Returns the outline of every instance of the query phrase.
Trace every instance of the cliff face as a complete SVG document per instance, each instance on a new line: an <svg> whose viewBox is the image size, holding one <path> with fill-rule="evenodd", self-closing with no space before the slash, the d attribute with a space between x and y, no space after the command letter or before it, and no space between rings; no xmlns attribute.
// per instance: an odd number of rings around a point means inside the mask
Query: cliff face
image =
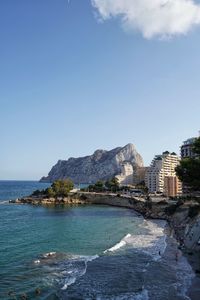
<svg viewBox="0 0 200 300"><path fill-rule="evenodd" d="M76 183L94 183L98 180L105 180L110 178L116 175L121 173L121 167L123 162L129 162L133 165L133 169L139 167L143 167L143 160L140 154L136 150L135 146L133 144L129 144L124 147L119 147L109 151L103 150L96 150L93 155L79 158L70 158L67 160L59 160L56 165L52 168L47 177L42 177L40 181L45 181L52 182L58 179L70 178Z"/></svg>

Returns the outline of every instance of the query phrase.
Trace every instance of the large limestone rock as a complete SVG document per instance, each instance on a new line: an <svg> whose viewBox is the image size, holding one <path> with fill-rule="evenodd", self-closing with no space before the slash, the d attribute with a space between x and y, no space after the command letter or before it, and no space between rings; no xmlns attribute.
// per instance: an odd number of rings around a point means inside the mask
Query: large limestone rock
<svg viewBox="0 0 200 300"><path fill-rule="evenodd" d="M52 182L59 179L71 178L74 183L94 183L98 180L105 180L117 175L121 173L122 166L124 162L128 162L132 164L133 170L139 167L143 167L143 160L140 154L136 150L135 146L133 144L129 144L124 147L119 147L109 151L103 150L96 150L93 155L79 158L70 158L67 160L59 160L56 165L52 168L47 177L43 177L40 181L45 181Z"/></svg>

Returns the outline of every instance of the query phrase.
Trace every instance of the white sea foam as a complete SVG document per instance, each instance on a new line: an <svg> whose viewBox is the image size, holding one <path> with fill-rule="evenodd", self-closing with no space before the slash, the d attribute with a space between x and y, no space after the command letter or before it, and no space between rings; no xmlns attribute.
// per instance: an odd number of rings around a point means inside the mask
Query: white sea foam
<svg viewBox="0 0 200 300"><path fill-rule="evenodd" d="M40 260L36 260L35 259L34 264L40 264Z"/></svg>
<svg viewBox="0 0 200 300"><path fill-rule="evenodd" d="M69 286L74 283L75 283L76 279L76 277L73 277L69 279L64 285L61 289L64 290L66 290L68 287Z"/></svg>
<svg viewBox="0 0 200 300"><path fill-rule="evenodd" d="M126 239L131 237L131 234L127 234L121 241L112 247L104 251L104 253L109 252L113 252L119 249L127 244L127 240Z"/></svg>
<svg viewBox="0 0 200 300"><path fill-rule="evenodd" d="M79 258L81 258L85 260L86 262L90 262L100 257L98 255L94 255L92 256L79 256Z"/></svg>
<svg viewBox="0 0 200 300"><path fill-rule="evenodd" d="M7 204L9 203L9 200L3 200L5 201L0 201L0 205Z"/></svg>
<svg viewBox="0 0 200 300"><path fill-rule="evenodd" d="M66 290L71 284L75 283L76 279L82 276L86 273L87 267L87 263L90 262L99 257L98 255L90 256L85 256L66 254L59 253L53 252L50 252L46 253L41 256L44 260L43 265L42 265L45 270L45 272L47 275L44 279L45 284L50 285L50 286L55 284L59 286L62 290Z"/></svg>
<svg viewBox="0 0 200 300"><path fill-rule="evenodd" d="M42 255L43 258L48 258L52 257L56 255L56 252L49 252Z"/></svg>
<svg viewBox="0 0 200 300"><path fill-rule="evenodd" d="M158 260L162 255L165 251L166 247L166 236L164 232L165 227L166 225L166 221L148 221L144 220L144 222L139 226L145 229L147 229L147 233L146 234L142 234L134 235L128 234L118 243L112 247L104 251L104 253L116 251L125 246L128 246L136 249L152 256L154 260Z"/></svg>
<svg viewBox="0 0 200 300"><path fill-rule="evenodd" d="M84 262L85 266L83 269L78 269L80 268L73 267L73 269L68 271L68 276L67 276L61 280L62 284L64 280L64 284L61 289L64 290L65 290L72 284L76 282L76 279L82 276L86 273L87 269L87 263L92 261L98 258L99 257L98 255L90 256L80 256L76 255L72 257L72 260L76 261L76 260Z"/></svg>

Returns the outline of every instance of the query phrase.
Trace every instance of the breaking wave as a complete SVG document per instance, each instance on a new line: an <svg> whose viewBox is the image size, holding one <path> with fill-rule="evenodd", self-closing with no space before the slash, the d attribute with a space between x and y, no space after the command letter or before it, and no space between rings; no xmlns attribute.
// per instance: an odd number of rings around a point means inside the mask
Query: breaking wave
<svg viewBox="0 0 200 300"><path fill-rule="evenodd" d="M41 255L38 259L34 260L34 265L42 267L44 274L43 282L46 286L50 286L54 285L58 286L61 290L65 290L79 278L85 274L87 269L87 263L92 261L98 258L98 255L90 256L83 256L70 254L66 254L53 252L49 252Z"/></svg>
<svg viewBox="0 0 200 300"><path fill-rule="evenodd" d="M127 246L152 256L154 260L158 260L162 255L165 251L166 247L166 235L164 231L165 231L166 221L150 221L144 220L144 222L139 226L143 228L141 229L146 229L146 233L141 234L131 235L130 233L125 236L122 240L112 247L104 251L104 253L113 252L117 251L118 250L123 247Z"/></svg>
<svg viewBox="0 0 200 300"><path fill-rule="evenodd" d="M4 201L0 201L0 205L9 204L9 200L2 200Z"/></svg>
<svg viewBox="0 0 200 300"><path fill-rule="evenodd" d="M121 248L127 244L127 239L131 237L131 234L127 234L121 241L112 247L104 251L104 253L111 252L113 252Z"/></svg>
<svg viewBox="0 0 200 300"><path fill-rule="evenodd" d="M43 271L43 281L46 287L54 286L58 288L64 295L72 290L76 290L76 288L84 288L84 283L87 282L89 277L91 281L91 268L88 268L88 273L87 270L88 263L99 258L98 255L89 256L68 254L64 253L49 252L41 255L34 261L35 267L41 267ZM123 248L132 249L138 253L143 253L149 256L150 259L146 261L145 267L141 265L144 278L152 277L152 272L157 264L163 264L163 258L165 261L168 256L168 251L165 252L167 244L166 239L167 237L165 233L166 222L158 220L154 221L150 221L144 220L140 227L142 228L138 232L138 234L127 234L117 243L103 252L107 255L99 256L101 258L95 262L92 270L106 267L101 263L105 264L104 258L109 259L109 253L114 253L123 249ZM174 274L176 274L177 282L173 282L170 288L174 287L181 299L189 299L186 295L187 291L191 284L192 279L194 275L190 266L184 256L181 257L178 264L174 264L173 252L172 248L172 259L171 261L167 258L167 262L174 271ZM112 296L105 295L101 297L101 291L97 292L97 300L147 300L152 297L152 288L144 279L144 284L140 291L125 293L114 297ZM76 287L76 282L79 278L84 277L78 281L78 287ZM93 292L92 286L90 291ZM115 255L112 256L114 260Z"/></svg>

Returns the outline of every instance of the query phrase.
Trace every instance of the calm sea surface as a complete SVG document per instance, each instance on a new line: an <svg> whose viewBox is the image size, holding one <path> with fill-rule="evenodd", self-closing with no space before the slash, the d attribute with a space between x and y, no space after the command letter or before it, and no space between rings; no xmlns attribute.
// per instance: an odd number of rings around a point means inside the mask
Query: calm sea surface
<svg viewBox="0 0 200 300"><path fill-rule="evenodd" d="M121 208L104 206L73 206L45 207L9 204L7 200L30 194L33 190L47 188L47 184L35 182L0 181L0 299L26 299L21 296L25 294L30 299L100 299L106 300L125 299L176 300L188 299L186 294L193 275L191 268L184 257L180 255L178 263L175 261L176 243L172 238L166 236L164 229L166 225L164 221L147 221L133 211Z"/></svg>

